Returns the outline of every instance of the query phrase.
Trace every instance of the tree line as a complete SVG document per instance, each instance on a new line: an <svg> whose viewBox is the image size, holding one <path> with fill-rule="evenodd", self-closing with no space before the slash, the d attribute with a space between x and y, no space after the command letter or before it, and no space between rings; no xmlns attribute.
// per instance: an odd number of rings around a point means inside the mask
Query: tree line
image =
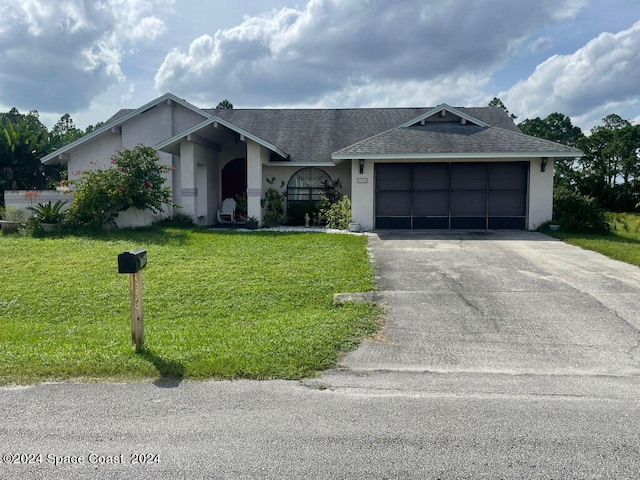
<svg viewBox="0 0 640 480"><path fill-rule="evenodd" d="M52 188L60 181L64 174L62 165L43 165L40 160L44 156L65 145L95 130L101 123L87 127L84 131L78 128L69 114L64 114L53 127L50 131L40 120L38 112L33 110L25 114L20 112L14 107L10 111L0 113L0 194L7 190L17 190L47 189Z"/></svg>
<svg viewBox="0 0 640 480"><path fill-rule="evenodd" d="M544 118L527 119L517 124L521 131L526 134L578 148L584 152L584 156L576 160L557 161L555 169L555 185L595 199L603 208L618 212L634 210L640 199L640 125L636 125L616 114L608 115L586 135L579 127L573 125L570 117L555 111ZM50 131L40 120L38 112L34 110L24 114L13 108L8 112L0 114L0 191L16 189L24 190L53 188L64 176L63 166L42 164L40 159L55 150L95 130L101 123L87 127L84 131L78 128L69 114L64 114ZM499 98L494 98L488 105L504 108L514 121L518 118L509 111ZM228 100L223 100L217 108L234 108Z"/></svg>
<svg viewBox="0 0 640 480"><path fill-rule="evenodd" d="M527 119L517 124L523 133L577 148L585 154L577 160L556 161L554 182L556 187L561 187L596 200L599 205L609 210L617 212L633 211L640 200L640 125L632 125L630 121L617 114L610 114L601 119L601 124L593 127L587 136L579 127L573 125L570 117L556 111L543 118ZM499 98L494 98L488 105L504 108L515 121L516 116L510 113Z"/></svg>

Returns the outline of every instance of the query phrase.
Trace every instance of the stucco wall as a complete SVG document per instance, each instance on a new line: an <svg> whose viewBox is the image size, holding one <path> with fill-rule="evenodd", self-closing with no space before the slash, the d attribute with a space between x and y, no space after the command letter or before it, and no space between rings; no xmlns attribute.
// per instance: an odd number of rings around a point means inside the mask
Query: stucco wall
<svg viewBox="0 0 640 480"><path fill-rule="evenodd" d="M374 229L374 193L375 189L374 166L374 162L369 160L365 161L364 165L363 174L359 173L359 160L353 160L351 167L351 185L352 217L353 221L360 223L362 230L368 231Z"/></svg>
<svg viewBox="0 0 640 480"><path fill-rule="evenodd" d="M70 160L67 162L68 174L70 180L78 178L78 171L93 170L99 168L107 168L111 165L109 160L112 154L122 148L122 139L121 135L108 132L82 145L70 154Z"/></svg>
<svg viewBox="0 0 640 480"><path fill-rule="evenodd" d="M183 108L176 104L176 105L172 110L172 136L180 133L205 120L205 118L200 114L189 109Z"/></svg>
<svg viewBox="0 0 640 480"><path fill-rule="evenodd" d="M554 160L550 158L546 167L545 172L541 172L541 158L531 158L529 183L529 202L528 225L529 230L534 230L544 222L551 220L553 211L553 188L554 166Z"/></svg>

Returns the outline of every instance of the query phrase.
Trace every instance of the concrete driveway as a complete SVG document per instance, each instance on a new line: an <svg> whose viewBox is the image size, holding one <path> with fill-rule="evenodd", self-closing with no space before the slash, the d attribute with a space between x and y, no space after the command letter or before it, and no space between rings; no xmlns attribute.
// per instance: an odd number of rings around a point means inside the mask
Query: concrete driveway
<svg viewBox="0 0 640 480"><path fill-rule="evenodd" d="M377 338L365 342L341 361L342 368L354 372L410 372L510 374L515 375L627 376L640 374L640 269L532 232L422 233L380 231L369 235L369 244L374 263L378 268L379 298L387 307L386 326Z"/></svg>

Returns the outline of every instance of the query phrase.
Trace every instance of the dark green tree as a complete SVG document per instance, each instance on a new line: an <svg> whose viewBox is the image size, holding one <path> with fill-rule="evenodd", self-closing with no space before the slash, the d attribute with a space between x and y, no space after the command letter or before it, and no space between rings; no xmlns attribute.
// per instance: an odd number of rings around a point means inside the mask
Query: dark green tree
<svg viewBox="0 0 640 480"><path fill-rule="evenodd" d="M82 137L84 134L81 130L76 127L75 123L69 114L65 113L52 128L49 139L49 147L51 151L62 147Z"/></svg>
<svg viewBox="0 0 640 480"><path fill-rule="evenodd" d="M570 118L561 113L556 112L549 115L544 119L537 117L533 119L527 119L517 125L523 133L551 141L574 147L577 145L578 140L585 136L579 127L573 125Z"/></svg>
<svg viewBox="0 0 640 480"><path fill-rule="evenodd" d="M40 158L48 151L48 131L39 119L38 111L31 111L27 114L20 114L18 110L14 108L8 112L0 114L0 189L4 191L8 189L42 189L47 188L51 181L50 175L55 174L55 170L48 169L40 163Z"/></svg>
<svg viewBox="0 0 640 480"><path fill-rule="evenodd" d="M585 154L580 161L578 188L582 193L597 198L602 205L611 210L618 211L629 211L634 208L640 197L640 126L635 126L618 115L614 114L602 118L603 124L593 128L590 136L581 138L577 145Z"/></svg>
<svg viewBox="0 0 640 480"><path fill-rule="evenodd" d="M561 113L555 112L542 119L539 117L532 119L526 119L517 125L521 131L526 134L572 147L576 147L579 140L585 136L579 127L573 125L570 118ZM571 160L557 161L555 167L554 183L569 188L575 188L577 172L575 166Z"/></svg>
<svg viewBox="0 0 640 480"><path fill-rule="evenodd" d="M234 107L232 103L229 100L225 99L219 103L216 108L219 109L233 109Z"/></svg>
<svg viewBox="0 0 640 480"><path fill-rule="evenodd" d="M509 111L500 98L496 97L494 97L488 104L488 106L493 107L498 107L504 109L507 114L514 120L518 117L517 116L509 112Z"/></svg>
<svg viewBox="0 0 640 480"><path fill-rule="evenodd" d="M99 128L103 125L104 125L104 122L99 122L94 125L90 125L86 128L84 133L85 135L91 133Z"/></svg>

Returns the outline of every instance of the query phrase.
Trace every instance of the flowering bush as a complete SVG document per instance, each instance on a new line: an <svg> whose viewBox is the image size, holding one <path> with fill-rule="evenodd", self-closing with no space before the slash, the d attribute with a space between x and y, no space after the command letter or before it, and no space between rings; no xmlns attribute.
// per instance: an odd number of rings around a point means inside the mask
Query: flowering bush
<svg viewBox="0 0 640 480"><path fill-rule="evenodd" d="M140 145L130 149L123 148L110 159L113 168L82 171L77 171L81 178L71 181L74 193L74 200L69 210L69 222L76 227L84 226L99 229L114 221L119 212L129 208L150 209L155 212L161 211L163 204L173 205L171 189L164 186L165 179L163 175L172 169L160 164L157 152L152 148Z"/></svg>

